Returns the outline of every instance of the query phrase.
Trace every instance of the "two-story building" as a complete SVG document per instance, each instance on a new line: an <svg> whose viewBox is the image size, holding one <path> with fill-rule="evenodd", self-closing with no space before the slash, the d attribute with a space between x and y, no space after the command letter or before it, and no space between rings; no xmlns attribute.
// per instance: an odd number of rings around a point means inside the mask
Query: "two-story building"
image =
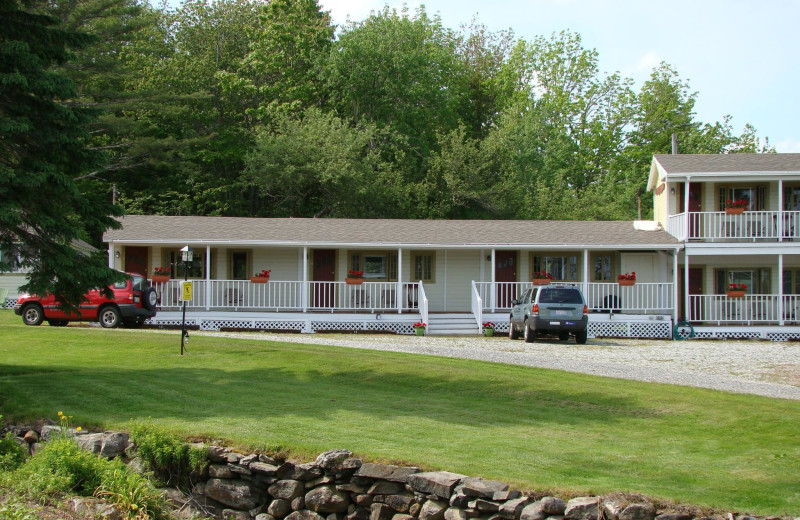
<svg viewBox="0 0 800 520"><path fill-rule="evenodd" d="M800 334L794 326L800 322L800 163L800 154L731 154L727 155L656 155L652 162L648 187L654 194L654 219L684 246L679 257L677 314L693 325L696 335L706 337L769 337L777 339L797 338Z"/></svg>

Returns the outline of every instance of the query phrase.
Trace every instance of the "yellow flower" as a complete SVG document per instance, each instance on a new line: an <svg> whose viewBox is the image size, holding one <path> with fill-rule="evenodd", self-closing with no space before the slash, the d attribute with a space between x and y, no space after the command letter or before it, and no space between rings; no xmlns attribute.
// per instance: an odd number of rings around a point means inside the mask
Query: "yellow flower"
<svg viewBox="0 0 800 520"><path fill-rule="evenodd" d="M81 428L80 426L76 428L76 431L80 432L81 430L82 432L82 426Z"/></svg>
<svg viewBox="0 0 800 520"><path fill-rule="evenodd" d="M63 415L62 411L58 411L58 416L62 416Z"/></svg>

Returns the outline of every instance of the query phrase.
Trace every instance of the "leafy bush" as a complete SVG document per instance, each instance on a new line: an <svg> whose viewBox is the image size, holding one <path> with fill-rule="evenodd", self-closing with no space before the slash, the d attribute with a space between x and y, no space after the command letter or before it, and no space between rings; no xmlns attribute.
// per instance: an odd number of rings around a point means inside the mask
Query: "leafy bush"
<svg viewBox="0 0 800 520"><path fill-rule="evenodd" d="M8 432L4 437L0 438L0 470L5 471L10 471L22 466L27 458L27 454L24 448L18 442L12 433Z"/></svg>
<svg viewBox="0 0 800 520"><path fill-rule="evenodd" d="M38 516L36 511L29 508L24 504L12 499L4 504L0 504L0 519L7 520L38 520Z"/></svg>
<svg viewBox="0 0 800 520"><path fill-rule="evenodd" d="M192 472L201 471L206 463L206 451L190 446L173 434L156 428L152 425L139 423L131 426L131 439L135 443L138 455L147 465L151 471L167 485L188 485Z"/></svg>

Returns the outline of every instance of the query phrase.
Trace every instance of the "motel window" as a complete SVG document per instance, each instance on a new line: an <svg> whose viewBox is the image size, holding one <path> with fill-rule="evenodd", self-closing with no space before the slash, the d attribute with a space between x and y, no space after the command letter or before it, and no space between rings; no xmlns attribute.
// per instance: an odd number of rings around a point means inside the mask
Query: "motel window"
<svg viewBox="0 0 800 520"><path fill-rule="evenodd" d="M742 284L747 285L747 294L767 294L771 293L770 269L748 269L716 269L716 294L724 294L731 283Z"/></svg>
<svg viewBox="0 0 800 520"><path fill-rule="evenodd" d="M784 204L783 210L788 211L800 211L800 187L790 186L785 186L784 189L783 206Z"/></svg>
<svg viewBox="0 0 800 520"><path fill-rule="evenodd" d="M719 211L724 211L726 202L728 200L736 201L743 200L747 201L746 210L750 211L765 210L765 190L763 186L746 186L744 187L720 187L719 192Z"/></svg>
<svg viewBox="0 0 800 520"><path fill-rule="evenodd" d="M397 254L378 252L371 252L369 253L362 253L352 254L349 269L359 271L363 271L365 280L372 281L397 281Z"/></svg>
<svg viewBox="0 0 800 520"><path fill-rule="evenodd" d="M181 252L178 248L164 251L163 256L163 261L162 265L166 267L170 267L171 277L182 280L185 276L184 263L181 257ZM206 257L206 253L205 249L195 248L193 256L193 260L188 263L188 278L205 278L206 268L205 261Z"/></svg>
<svg viewBox="0 0 800 520"><path fill-rule="evenodd" d="M578 255L569 255L567 256L533 256L532 263L534 272L539 272L544 271L552 275L555 281L577 282L578 278Z"/></svg>
<svg viewBox="0 0 800 520"><path fill-rule="evenodd" d="M591 256L592 274L592 281L613 281L617 279L613 274L613 270L614 266L613 257L611 254L594 254Z"/></svg>
<svg viewBox="0 0 800 520"><path fill-rule="evenodd" d="M231 279L236 280L247 280L253 273L253 269L251 268L250 253L246 251L231 251L229 254L229 266Z"/></svg>
<svg viewBox="0 0 800 520"><path fill-rule="evenodd" d="M411 275L412 281L416 282L419 281L430 283L434 283L435 263L435 256L433 252L420 252L418 253L412 253L411 258L412 271Z"/></svg>

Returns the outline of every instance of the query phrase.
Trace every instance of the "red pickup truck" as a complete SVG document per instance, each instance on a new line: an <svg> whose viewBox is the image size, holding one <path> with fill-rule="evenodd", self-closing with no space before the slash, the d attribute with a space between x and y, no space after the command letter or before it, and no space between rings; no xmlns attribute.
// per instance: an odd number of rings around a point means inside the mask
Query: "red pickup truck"
<svg viewBox="0 0 800 520"><path fill-rule="evenodd" d="M127 280L109 286L113 296L109 299L99 290L90 290L76 312L67 313L59 308L59 303L52 294L42 297L20 293L14 308L15 313L21 316L26 325L40 325L45 319L52 326L65 326L70 321L98 321L104 328L115 328L121 324L133 328L140 327L146 319L156 315L157 295L155 289L149 287L146 278L137 274L127 273Z"/></svg>

